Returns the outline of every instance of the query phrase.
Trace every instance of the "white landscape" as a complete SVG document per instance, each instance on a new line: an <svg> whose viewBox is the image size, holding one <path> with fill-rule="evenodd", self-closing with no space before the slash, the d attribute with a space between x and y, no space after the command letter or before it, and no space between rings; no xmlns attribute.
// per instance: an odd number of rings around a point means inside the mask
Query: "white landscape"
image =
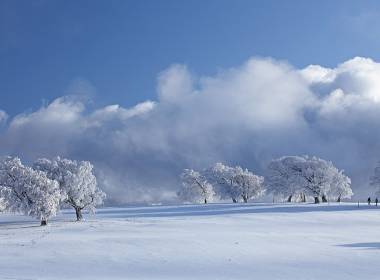
<svg viewBox="0 0 380 280"><path fill-rule="evenodd" d="M49 222L48 226L41 227L36 219L10 214L0 214L0 279L293 279L359 279L368 278L377 279L380 254L380 209L363 204L358 208L356 203L310 204L267 204L263 203L233 204L216 203L204 205L155 206L99 209L95 216L86 214L84 222L76 222L74 210L64 210Z"/></svg>
<svg viewBox="0 0 380 280"><path fill-rule="evenodd" d="M380 279L380 0L303 1L285 1L274 0L256 1L200 0L185 1L89 0L0 0L0 280L119 280L345 280Z"/></svg>

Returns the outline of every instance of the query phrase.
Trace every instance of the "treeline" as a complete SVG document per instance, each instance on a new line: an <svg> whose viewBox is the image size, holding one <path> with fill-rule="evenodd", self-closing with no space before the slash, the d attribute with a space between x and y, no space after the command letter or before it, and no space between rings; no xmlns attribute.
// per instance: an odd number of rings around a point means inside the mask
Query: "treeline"
<svg viewBox="0 0 380 280"><path fill-rule="evenodd" d="M23 164L19 158L15 157L7 157L0 161L0 206L3 211L19 213L37 218L41 221L41 225L46 225L49 219L57 214L60 207L65 206L70 206L75 209L76 217L77 221L82 220L82 210L86 209L94 213L96 206L102 204L106 194L98 188L96 178L93 172L93 167L91 163L87 161L79 161L57 158L51 160L43 158L36 161L31 167Z"/></svg>
<svg viewBox="0 0 380 280"><path fill-rule="evenodd" d="M301 156L286 156L272 160L268 166L265 178L239 166L233 167L218 163L204 170L198 172L191 169L185 169L181 175L182 183L181 187L177 194L180 199L187 202L207 203L215 199L231 199L234 203L243 202L262 196L264 193L271 194L279 199L289 201L301 201L306 202L307 198L312 198L315 203L325 202L332 200L340 202L343 199L348 199L352 197L351 181L349 177L345 175L343 171L336 168L331 161L327 161L317 157ZM380 183L380 168L378 168L378 180Z"/></svg>

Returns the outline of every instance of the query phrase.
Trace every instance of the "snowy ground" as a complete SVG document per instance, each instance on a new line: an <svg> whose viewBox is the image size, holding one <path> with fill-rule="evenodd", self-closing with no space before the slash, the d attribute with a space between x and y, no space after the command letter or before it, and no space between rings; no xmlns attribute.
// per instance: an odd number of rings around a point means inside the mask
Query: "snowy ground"
<svg viewBox="0 0 380 280"><path fill-rule="evenodd" d="M213 205L110 208L100 210L95 217L87 217L87 221L81 223L73 222L73 213L67 210L45 227L39 227L37 222L26 217L0 214L0 279L303 279L360 279L367 278L378 279L380 256L380 208L362 206L358 209L355 204L330 205L294 205L250 204L246 205L214 204Z"/></svg>

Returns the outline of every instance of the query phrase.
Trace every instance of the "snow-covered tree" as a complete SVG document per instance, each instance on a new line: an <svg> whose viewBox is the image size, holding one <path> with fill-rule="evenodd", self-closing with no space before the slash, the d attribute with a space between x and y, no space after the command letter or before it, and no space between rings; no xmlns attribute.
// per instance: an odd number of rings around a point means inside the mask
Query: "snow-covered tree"
<svg viewBox="0 0 380 280"><path fill-rule="evenodd" d="M265 180L268 194L269 192L277 196L281 196L286 197L288 202L291 202L293 198L297 195L304 197L303 190L299 178L296 173L294 169L300 161L301 162L305 161L305 158L297 156L286 156L276 159L272 160L268 166L268 171Z"/></svg>
<svg viewBox="0 0 380 280"><path fill-rule="evenodd" d="M332 177L330 190L328 194L327 194L329 198L336 200L337 202L341 202L341 199L349 199L353 196L353 192L351 188L351 179L343 173L343 171L335 168L335 169L334 173Z"/></svg>
<svg viewBox="0 0 380 280"><path fill-rule="evenodd" d="M62 192L65 196L63 202L74 208L76 212L76 217L78 221L83 219L82 212L83 209L87 209L91 212L95 211L96 206L102 204L106 194L98 188L96 178L93 172L93 167L89 161L79 161L64 159L58 157L52 160L46 159L40 159L35 162L33 166L36 170L44 171L49 178L57 181Z"/></svg>
<svg viewBox="0 0 380 280"><path fill-rule="evenodd" d="M303 182L303 187L307 194L314 197L315 203L319 203L321 196L323 202L327 202L326 195L330 190L333 178L334 172L334 167L332 163L316 157L311 157L305 156L305 161L299 162L293 167L296 173Z"/></svg>
<svg viewBox="0 0 380 280"><path fill-rule="evenodd" d="M266 179L266 183L269 191L275 194L280 194L289 196L288 202L296 194L313 196L315 203L319 203L321 197L323 202L327 202L327 197L339 200L343 198L349 198L352 196L351 183L350 179L340 171L331 162L316 157L302 156L286 156L272 161L268 167L268 174Z"/></svg>
<svg viewBox="0 0 380 280"><path fill-rule="evenodd" d="M18 212L41 219L41 225L46 225L49 218L56 215L61 197L61 193L57 182L48 178L45 172L35 170L22 164L19 158L14 158L8 157L0 163L0 196L5 203L5 206L8 211L14 212Z"/></svg>
<svg viewBox="0 0 380 280"><path fill-rule="evenodd" d="M264 190L263 184L264 178L256 175L249 171L238 166L234 167L227 166L221 163L216 163L215 165L207 169L205 172L206 175L213 184L217 185L217 193L221 199L232 199L233 202L236 203L240 200L246 202L250 199L260 196Z"/></svg>
<svg viewBox="0 0 380 280"><path fill-rule="evenodd" d="M215 194L213 187L207 180L205 177L198 172L191 169L185 169L181 175L182 183L182 187L178 193L177 193L180 198L184 201L190 202L205 203L211 202Z"/></svg>
<svg viewBox="0 0 380 280"><path fill-rule="evenodd" d="M233 203L237 203L240 197L240 192L237 186L234 182L234 169L221 163L216 163L215 165L205 170L206 177L213 185L217 186L216 191L218 195L219 195L221 199L232 199Z"/></svg>
<svg viewBox="0 0 380 280"><path fill-rule="evenodd" d="M250 199L258 197L264 193L264 189L263 185L264 181L264 177L256 175L246 169L243 169L239 166L234 168L233 182L238 189L240 196L246 204Z"/></svg>
<svg viewBox="0 0 380 280"><path fill-rule="evenodd" d="M7 206L6 200L2 197L0 197L0 212L4 211L6 208L6 204ZM0 188L1 190L1 185Z"/></svg>

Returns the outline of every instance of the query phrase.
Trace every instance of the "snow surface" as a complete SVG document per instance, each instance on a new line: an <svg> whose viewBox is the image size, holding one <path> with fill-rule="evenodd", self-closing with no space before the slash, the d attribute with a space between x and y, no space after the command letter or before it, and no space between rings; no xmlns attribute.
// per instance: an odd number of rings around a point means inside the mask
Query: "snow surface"
<svg viewBox="0 0 380 280"><path fill-rule="evenodd" d="M304 279L349 279L378 278L380 254L380 208L364 206L358 207L354 204L331 205L289 204L211 204L207 205L163 206L116 208L107 208L99 210L96 216L86 216L87 222L74 222L74 212L65 210L46 227L40 227L37 221L26 217L4 214L0 214L0 279Z"/></svg>

